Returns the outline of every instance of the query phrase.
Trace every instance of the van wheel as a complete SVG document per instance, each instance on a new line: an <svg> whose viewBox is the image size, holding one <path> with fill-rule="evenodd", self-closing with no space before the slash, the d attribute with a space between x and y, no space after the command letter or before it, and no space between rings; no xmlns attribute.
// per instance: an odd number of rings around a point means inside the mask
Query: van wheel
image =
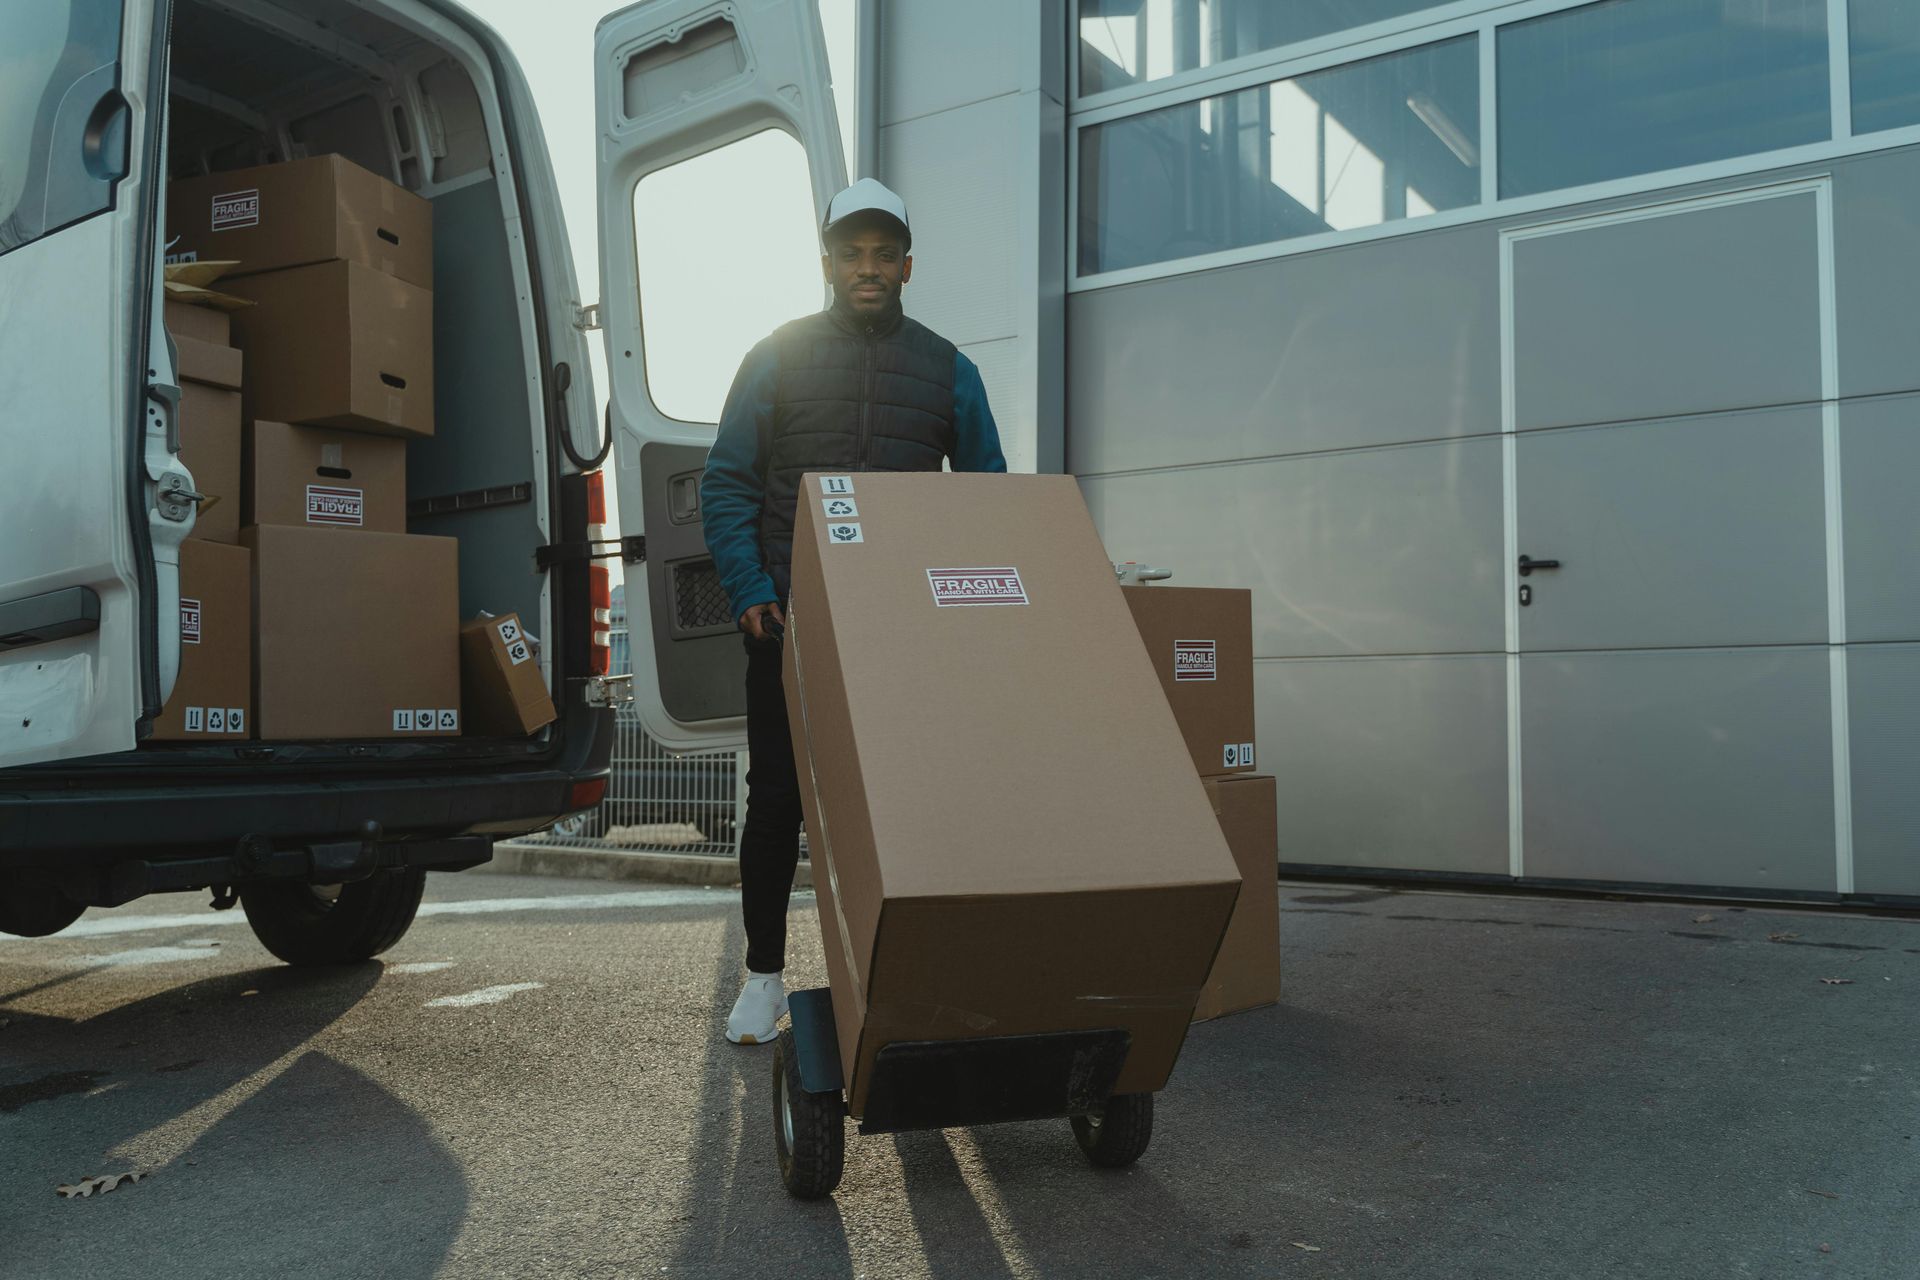
<svg viewBox="0 0 1920 1280"><path fill-rule="evenodd" d="M404 936L415 917L424 889L425 871L416 867L376 872L365 880L331 887L274 881L242 886L239 891L241 904L255 936L275 956L296 967L360 963L390 948Z"/></svg>
<svg viewBox="0 0 1920 1280"><path fill-rule="evenodd" d="M1152 1138L1154 1095L1150 1093L1111 1096L1099 1111L1070 1118L1073 1132L1084 1154L1095 1166L1115 1168L1131 1165L1145 1152Z"/></svg>
<svg viewBox="0 0 1920 1280"><path fill-rule="evenodd" d="M0 881L0 932L23 937L41 937L55 934L73 923L85 911L85 904L73 901L52 884L34 877L22 876Z"/></svg>

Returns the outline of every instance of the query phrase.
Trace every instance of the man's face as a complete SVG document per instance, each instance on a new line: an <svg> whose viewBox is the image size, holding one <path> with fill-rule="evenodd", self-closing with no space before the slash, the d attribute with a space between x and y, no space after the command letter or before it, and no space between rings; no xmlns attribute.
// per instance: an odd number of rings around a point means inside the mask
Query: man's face
<svg viewBox="0 0 1920 1280"><path fill-rule="evenodd" d="M877 315L886 312L897 302L903 284L910 278L913 257L905 252L897 232L882 227L855 228L836 235L823 258L824 273L833 286L836 298L856 315Z"/></svg>

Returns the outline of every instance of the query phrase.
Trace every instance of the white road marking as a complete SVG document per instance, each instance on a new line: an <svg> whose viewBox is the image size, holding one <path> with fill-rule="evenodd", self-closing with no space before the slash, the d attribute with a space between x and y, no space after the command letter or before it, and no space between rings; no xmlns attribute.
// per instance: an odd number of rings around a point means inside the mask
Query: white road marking
<svg viewBox="0 0 1920 1280"><path fill-rule="evenodd" d="M396 974L416 974L434 972L453 967L454 961L424 961L422 962L410 962L387 965L386 972Z"/></svg>
<svg viewBox="0 0 1920 1280"><path fill-rule="evenodd" d="M133 967L179 961L208 959L221 954L216 947L190 944L179 946L156 946L112 953L74 957L62 962L75 967L94 967L98 966Z"/></svg>
<svg viewBox="0 0 1920 1280"><path fill-rule="evenodd" d="M545 984L538 982L525 982L491 986L463 994L443 997L428 1001L424 1007L467 1007L500 1003L519 992L544 988Z"/></svg>
<svg viewBox="0 0 1920 1280"><path fill-rule="evenodd" d="M426 903L419 908L419 916L479 914L542 910L555 911L630 909L729 904L735 900L731 891L700 888L673 889L493 899L481 899ZM145 931L245 924L245 914L237 909L224 912L203 912L172 915L132 915L110 914L82 919L55 936L55 940L102 936ZM0 933L0 944L35 941Z"/></svg>

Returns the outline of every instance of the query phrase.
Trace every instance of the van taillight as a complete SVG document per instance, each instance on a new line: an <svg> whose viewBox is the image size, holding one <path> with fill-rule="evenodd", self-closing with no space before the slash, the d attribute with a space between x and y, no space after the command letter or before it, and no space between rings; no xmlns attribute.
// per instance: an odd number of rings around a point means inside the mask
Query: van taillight
<svg viewBox="0 0 1920 1280"><path fill-rule="evenodd" d="M589 564L590 644L590 669L594 675L609 675L611 666L611 572L606 565L596 562ZM586 475L586 492L589 541L597 547L606 537L606 507L603 472L596 471Z"/></svg>

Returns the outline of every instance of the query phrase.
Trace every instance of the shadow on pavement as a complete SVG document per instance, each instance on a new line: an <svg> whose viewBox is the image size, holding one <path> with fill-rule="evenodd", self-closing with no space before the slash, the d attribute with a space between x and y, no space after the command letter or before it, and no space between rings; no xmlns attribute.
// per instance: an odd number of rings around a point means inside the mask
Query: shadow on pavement
<svg viewBox="0 0 1920 1280"><path fill-rule="evenodd" d="M469 1194L460 1166L417 1113L375 1080L305 1045L355 1006L380 979L380 964L325 970L259 969L188 983L79 1021L27 1017L11 1024L0 1046L0 1083L28 1089L35 1080L87 1072L91 1088L26 1102L0 1118L0 1230L8 1275L162 1275L168 1258L195 1276L253 1276L306 1272L403 1277L435 1274L464 1220ZM60 1200L53 1187L97 1173L148 1170L150 1178L94 1200Z"/></svg>
<svg viewBox="0 0 1920 1280"><path fill-rule="evenodd" d="M831 1199L807 1204L789 1197L781 1184L772 1135L772 1046L738 1047L720 1040L720 1024L739 989L744 936L736 911L713 964L711 1045L698 1094L691 1102L695 1116L693 1174L684 1200L692 1215L666 1274L671 1275L750 1275L762 1270L778 1275L790 1274L787 1259L805 1262L790 1273L851 1278L855 1273L840 1207Z"/></svg>

